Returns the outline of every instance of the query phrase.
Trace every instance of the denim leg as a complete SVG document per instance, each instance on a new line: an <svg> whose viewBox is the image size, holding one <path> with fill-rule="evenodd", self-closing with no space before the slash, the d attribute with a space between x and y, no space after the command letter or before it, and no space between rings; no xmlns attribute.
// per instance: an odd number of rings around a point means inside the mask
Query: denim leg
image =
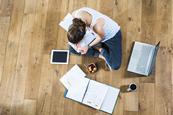
<svg viewBox="0 0 173 115"><path fill-rule="evenodd" d="M80 54L82 53L78 53L75 49L74 51L74 47L73 49L69 44L69 50L70 54L82 55Z"/></svg>
<svg viewBox="0 0 173 115"><path fill-rule="evenodd" d="M95 49L91 47L91 49L90 47L85 55L88 56L98 57L100 53L98 53L100 52Z"/></svg>
<svg viewBox="0 0 173 115"><path fill-rule="evenodd" d="M98 57L99 55L99 51L98 51L95 49L91 47L92 48L89 48L86 54L83 55L87 56ZM69 44L69 50L71 54L81 55L83 54L76 52Z"/></svg>
<svg viewBox="0 0 173 115"><path fill-rule="evenodd" d="M121 38L121 31L119 31L114 37L104 42L107 46L108 48L108 52L107 49L103 49L101 53L105 58L107 62L111 67L112 69L116 69L116 70L120 68L121 64L122 53Z"/></svg>

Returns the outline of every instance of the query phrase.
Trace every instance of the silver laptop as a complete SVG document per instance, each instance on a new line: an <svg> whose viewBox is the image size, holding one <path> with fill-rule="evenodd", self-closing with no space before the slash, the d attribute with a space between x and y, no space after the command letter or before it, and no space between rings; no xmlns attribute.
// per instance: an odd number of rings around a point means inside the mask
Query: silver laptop
<svg viewBox="0 0 173 115"><path fill-rule="evenodd" d="M151 73L154 66L155 65L156 57L159 47L160 42L159 41L157 45L152 45L144 43L138 42L134 42L134 44L132 52L129 63L127 69L127 71L143 75L147 76Z"/></svg>

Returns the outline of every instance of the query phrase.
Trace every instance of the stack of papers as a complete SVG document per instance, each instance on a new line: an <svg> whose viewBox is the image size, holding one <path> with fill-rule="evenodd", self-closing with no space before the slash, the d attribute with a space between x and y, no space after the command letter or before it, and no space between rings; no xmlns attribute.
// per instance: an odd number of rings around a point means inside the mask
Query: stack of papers
<svg viewBox="0 0 173 115"><path fill-rule="evenodd" d="M120 90L117 88L112 87L108 85L86 78L86 74L82 71L78 65L74 65L60 80L60 82L64 85L67 90L65 97L81 103L94 108L111 114L113 112L115 104L117 100L119 93Z"/></svg>

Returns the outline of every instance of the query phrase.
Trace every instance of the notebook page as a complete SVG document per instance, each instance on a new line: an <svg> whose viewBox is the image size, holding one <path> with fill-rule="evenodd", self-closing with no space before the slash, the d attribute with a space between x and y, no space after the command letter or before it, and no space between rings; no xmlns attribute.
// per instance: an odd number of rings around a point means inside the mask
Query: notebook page
<svg viewBox="0 0 173 115"><path fill-rule="evenodd" d="M60 82L69 90L71 87L75 87L76 85L77 84L78 84L79 79L84 78L86 75L80 68L78 65L76 65L72 67L64 76L60 78Z"/></svg>
<svg viewBox="0 0 173 115"><path fill-rule="evenodd" d="M103 103L100 109L101 110L108 113L112 114L113 111L115 106L116 102L117 101L120 90L120 89L115 88L110 86L108 86L108 90L103 102Z"/></svg>
<svg viewBox="0 0 173 115"><path fill-rule="evenodd" d="M96 38L94 34L95 33L92 33L87 29L86 33L84 37L85 38L81 40L79 44L83 47L88 45Z"/></svg>
<svg viewBox="0 0 173 115"><path fill-rule="evenodd" d="M82 100L86 91L88 84L90 80L91 79L85 78L81 78L83 79L78 79L76 86L70 88L67 93L66 96L68 98L74 100L78 102L82 102Z"/></svg>
<svg viewBox="0 0 173 115"><path fill-rule="evenodd" d="M96 109L100 109L100 108L102 104L108 89L107 85L103 84L93 80L90 80L88 87L88 88L85 95L83 100L82 103L87 105Z"/></svg>
<svg viewBox="0 0 173 115"><path fill-rule="evenodd" d="M69 26L72 24L73 17L69 12L59 24L64 30L68 31Z"/></svg>

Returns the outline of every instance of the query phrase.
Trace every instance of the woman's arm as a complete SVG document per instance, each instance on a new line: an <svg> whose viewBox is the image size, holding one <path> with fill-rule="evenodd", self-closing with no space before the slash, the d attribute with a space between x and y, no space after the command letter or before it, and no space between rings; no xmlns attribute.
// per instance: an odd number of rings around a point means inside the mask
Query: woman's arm
<svg viewBox="0 0 173 115"><path fill-rule="evenodd" d="M89 46L83 47L78 46L78 48L81 52L81 54L86 54L88 50L88 48L93 46L97 44L102 41L103 37L104 37L104 33L103 26L98 24L98 22L94 27L94 31L95 31L97 35L96 34L96 38Z"/></svg>
<svg viewBox="0 0 173 115"><path fill-rule="evenodd" d="M97 35L96 34L96 39L88 46L91 47L97 44L103 40L104 34L105 34L103 29L104 23L102 20L103 19L98 19L98 23L96 24L95 24L94 28L93 28L95 32Z"/></svg>
<svg viewBox="0 0 173 115"><path fill-rule="evenodd" d="M91 47L101 42L103 38L99 35L96 35L96 39L90 44L89 43L89 47Z"/></svg>

